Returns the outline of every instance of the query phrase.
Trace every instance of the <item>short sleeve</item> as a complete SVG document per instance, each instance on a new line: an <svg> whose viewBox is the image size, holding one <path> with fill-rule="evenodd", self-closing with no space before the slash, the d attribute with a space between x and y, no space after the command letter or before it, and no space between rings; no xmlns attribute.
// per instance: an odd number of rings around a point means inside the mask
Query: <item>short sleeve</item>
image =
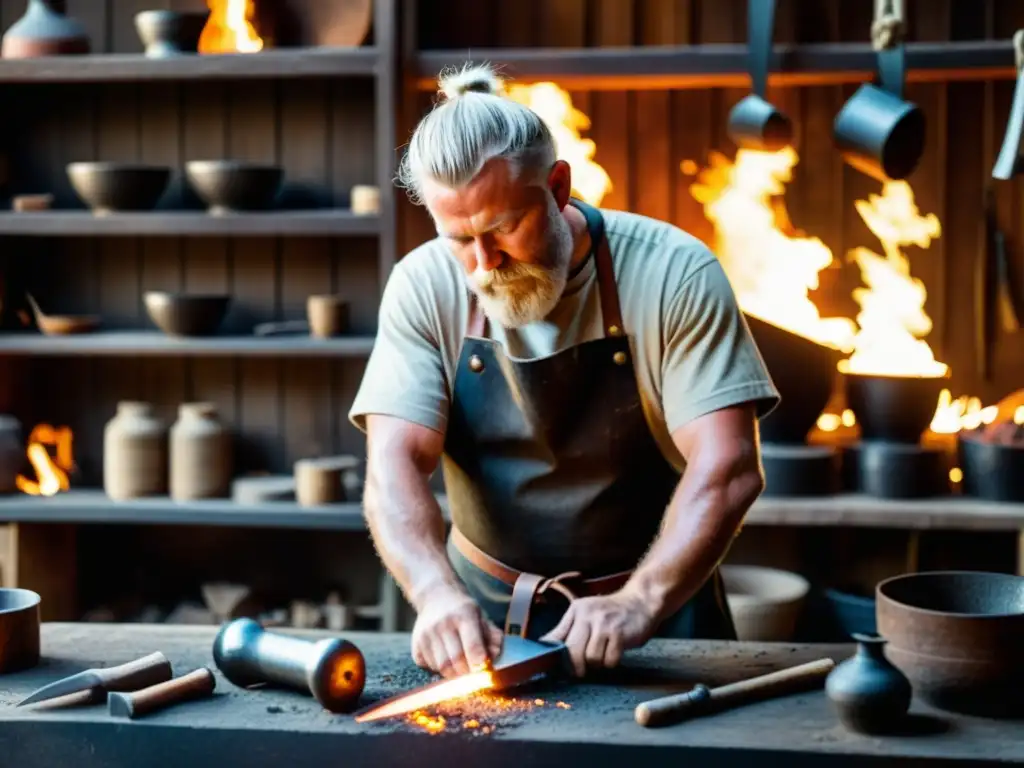
<svg viewBox="0 0 1024 768"><path fill-rule="evenodd" d="M717 410L750 402L755 402L759 418L763 418L779 403L779 396L741 311L730 283L718 259L710 258L686 278L669 299L663 314L662 397L666 423L670 433L699 417Z"/></svg>
<svg viewBox="0 0 1024 768"><path fill-rule="evenodd" d="M437 314L436 304L429 285L412 279L400 262L391 272L381 300L376 340L349 414L350 421L362 431L366 431L366 416L372 414L394 416L443 433L446 426L449 400L436 322Z"/></svg>

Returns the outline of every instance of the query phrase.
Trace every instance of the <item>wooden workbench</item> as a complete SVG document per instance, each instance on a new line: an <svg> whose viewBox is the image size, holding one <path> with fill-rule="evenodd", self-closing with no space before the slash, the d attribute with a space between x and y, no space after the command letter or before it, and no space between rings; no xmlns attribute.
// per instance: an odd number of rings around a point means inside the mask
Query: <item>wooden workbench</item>
<svg viewBox="0 0 1024 768"><path fill-rule="evenodd" d="M700 642L658 641L628 656L624 667L595 682L546 684L511 700L490 696L444 707L445 731L436 735L407 719L357 725L350 716L326 714L311 698L285 691L236 689L219 676L214 698L184 704L136 721L111 719L102 705L45 711L14 707L21 698L43 684L88 667L118 664L160 649L170 658L176 675L211 662L214 628L146 625L46 624L43 629L43 662L36 669L0 678L0 750L4 764L21 768L68 766L79 768L238 766L368 765L458 765L517 766L635 764L656 765L771 765L800 766L845 765L1024 764L1024 728L1019 724L949 716L917 707L916 732L899 737L873 738L848 733L838 723L821 690L765 702L664 729L643 729L633 722L632 711L637 702L701 681L715 685L830 655L838 661L851 653L850 646L806 646ZM369 671L364 703L413 688L428 678L409 661L407 634L348 634L364 653Z"/></svg>

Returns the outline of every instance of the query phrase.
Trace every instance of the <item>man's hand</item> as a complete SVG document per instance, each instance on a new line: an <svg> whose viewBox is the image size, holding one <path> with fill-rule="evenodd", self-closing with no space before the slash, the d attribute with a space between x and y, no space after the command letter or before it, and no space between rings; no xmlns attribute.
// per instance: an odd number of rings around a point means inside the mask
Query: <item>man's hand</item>
<svg viewBox="0 0 1024 768"><path fill-rule="evenodd" d="M412 657L416 664L449 678L480 669L500 653L503 633L488 620L474 600L463 591L451 588L442 588L426 598L416 620L412 635Z"/></svg>
<svg viewBox="0 0 1024 768"><path fill-rule="evenodd" d="M580 598L572 602L558 625L542 639L546 641L564 642L568 649L576 675L583 677L588 666L614 667L619 663L623 651L643 645L656 631L656 617L639 596L624 590L609 595Z"/></svg>

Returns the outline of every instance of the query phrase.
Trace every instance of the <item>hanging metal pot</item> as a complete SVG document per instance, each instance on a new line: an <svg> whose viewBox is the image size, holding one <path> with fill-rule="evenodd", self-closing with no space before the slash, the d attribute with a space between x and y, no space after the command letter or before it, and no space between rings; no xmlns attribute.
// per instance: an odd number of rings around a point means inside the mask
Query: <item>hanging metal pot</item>
<svg viewBox="0 0 1024 768"><path fill-rule="evenodd" d="M767 74L771 57L776 0L748 0L748 32L749 68L754 91L736 104L730 113L727 128L728 137L739 147L767 151L776 151L792 143L793 129L790 119L766 100Z"/></svg>
<svg viewBox="0 0 1024 768"><path fill-rule="evenodd" d="M905 71L905 53L903 45L903 0L876 0L875 20L872 26L872 45L876 52L880 85L863 84L841 109L834 122L834 139L846 162L858 170L880 181L905 179L914 171L921 157L925 142L925 118L919 107L903 98Z"/></svg>

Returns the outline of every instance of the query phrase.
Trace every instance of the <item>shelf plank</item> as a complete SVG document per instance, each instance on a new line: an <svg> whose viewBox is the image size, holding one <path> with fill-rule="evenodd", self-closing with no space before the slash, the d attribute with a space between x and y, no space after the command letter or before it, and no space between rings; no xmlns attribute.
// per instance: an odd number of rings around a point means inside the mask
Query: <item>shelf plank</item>
<svg viewBox="0 0 1024 768"><path fill-rule="evenodd" d="M113 502L100 490L73 490L47 499L18 494L0 497L0 522L171 524L365 531L365 524L360 503L345 503L312 508L289 502L270 502L259 504L238 504L229 500L210 500L182 503L163 498ZM1024 504L995 503L955 497L910 501L874 499L856 495L843 495L818 499L760 498L748 515L747 526L858 527L921 530L1001 531L1014 532L1024 530ZM447 503L444 496L439 496L441 506L447 518Z"/></svg>
<svg viewBox="0 0 1024 768"><path fill-rule="evenodd" d="M92 82L249 79L258 78L288 78L373 76L381 60L377 48L372 46L351 47L319 47L270 49L253 54L194 54L162 59L150 59L141 54L95 54L0 60L0 83Z"/></svg>
<svg viewBox="0 0 1024 768"><path fill-rule="evenodd" d="M141 355L152 356L226 356L308 358L317 357L365 357L371 352L375 338L371 336L356 336L321 339L299 334L262 337L252 336L221 336L180 338L168 336L158 331L98 331L93 333L59 336L46 336L32 332L0 334L0 354L27 356L74 356L78 355L101 356Z"/></svg>
<svg viewBox="0 0 1024 768"><path fill-rule="evenodd" d="M87 211L0 212L0 235L35 236L193 236L374 236L379 234L380 220L375 216L357 215L346 209L324 209L326 210L253 212L210 215L204 212L181 211L124 212L97 215Z"/></svg>
<svg viewBox="0 0 1024 768"><path fill-rule="evenodd" d="M710 44L690 46L656 46L581 48L477 49L470 52L441 50L420 52L416 58L417 86L420 90L436 91L436 77L443 69L462 66L467 59L492 63L502 74L520 82L554 81L568 90L638 90L749 87L747 46L735 44ZM770 65L769 85L804 86L865 82L875 77L876 55L869 44L849 43L775 45ZM1016 78L1011 40L1002 40L930 43L912 43L905 46L909 82L1008 79Z"/></svg>
<svg viewBox="0 0 1024 768"><path fill-rule="evenodd" d="M0 521L64 523L150 525L196 525L354 531L364 531L365 527L360 503L345 503L308 507L289 502L267 502L260 504L239 504L227 499L213 499L178 503L168 498L150 498L119 502L111 501L101 490L74 490L51 497L36 497L21 495L0 497Z"/></svg>

